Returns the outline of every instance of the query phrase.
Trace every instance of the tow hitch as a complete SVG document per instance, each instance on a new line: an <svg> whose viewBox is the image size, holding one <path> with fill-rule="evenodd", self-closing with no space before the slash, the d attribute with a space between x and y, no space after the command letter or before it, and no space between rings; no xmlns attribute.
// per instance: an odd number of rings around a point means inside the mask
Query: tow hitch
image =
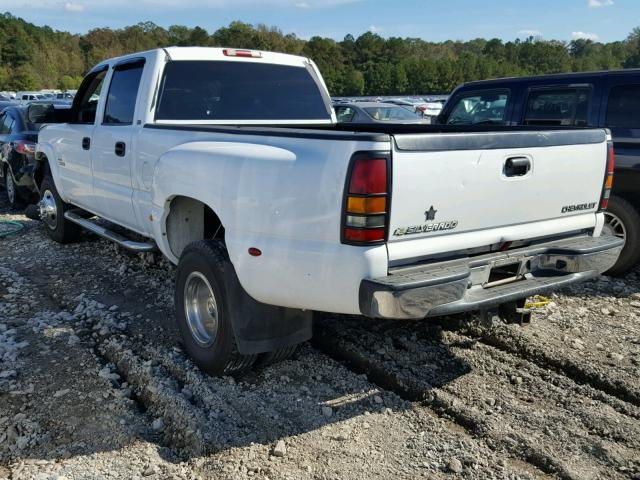
<svg viewBox="0 0 640 480"><path fill-rule="evenodd" d="M489 325L493 325L496 320L501 321L507 324L517 324L523 326L528 326L531 322L532 311L525 307L526 299L522 299L515 301L502 304L494 308L486 309L480 311L480 320L482 324Z"/></svg>

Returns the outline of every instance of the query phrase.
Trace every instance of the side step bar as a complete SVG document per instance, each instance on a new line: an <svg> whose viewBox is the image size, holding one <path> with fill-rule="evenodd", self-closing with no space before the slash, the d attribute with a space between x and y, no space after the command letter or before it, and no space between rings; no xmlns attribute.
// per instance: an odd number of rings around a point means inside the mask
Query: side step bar
<svg viewBox="0 0 640 480"><path fill-rule="evenodd" d="M75 223L88 230L102 237L114 242L124 248L137 253L152 251L156 249L155 243L139 242L130 240L117 233L95 224L89 220L83 218L73 211L66 211L63 216L68 220Z"/></svg>

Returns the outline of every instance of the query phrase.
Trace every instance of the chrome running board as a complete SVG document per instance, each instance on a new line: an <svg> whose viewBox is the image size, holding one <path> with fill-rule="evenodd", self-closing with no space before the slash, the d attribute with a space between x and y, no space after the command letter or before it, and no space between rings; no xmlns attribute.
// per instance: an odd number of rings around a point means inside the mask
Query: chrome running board
<svg viewBox="0 0 640 480"><path fill-rule="evenodd" d="M64 218L104 238L114 242L124 248L137 253L152 251L156 249L155 243L149 242L137 242L129 239L117 233L96 224L82 217L73 211L68 211L64 213Z"/></svg>

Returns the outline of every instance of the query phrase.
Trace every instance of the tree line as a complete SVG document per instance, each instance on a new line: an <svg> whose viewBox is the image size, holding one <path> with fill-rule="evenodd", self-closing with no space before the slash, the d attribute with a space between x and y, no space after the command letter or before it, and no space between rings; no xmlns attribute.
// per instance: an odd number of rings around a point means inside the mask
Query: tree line
<svg viewBox="0 0 640 480"><path fill-rule="evenodd" d="M634 29L624 41L604 43L583 39L567 42L534 38L504 42L500 39L432 42L416 38L384 38L370 31L357 37L348 35L341 41L316 36L304 41L293 34L285 34L277 28L236 21L211 33L200 27L172 26L166 29L148 21L120 29L98 28L81 35L40 27L6 13L0 15L0 90L36 90L44 88L74 89L79 85L84 72L104 59L133 52L168 46L222 46L275 51L308 56L318 65L332 95L403 95L448 93L457 85L466 81L510 76L640 67L640 28Z"/></svg>

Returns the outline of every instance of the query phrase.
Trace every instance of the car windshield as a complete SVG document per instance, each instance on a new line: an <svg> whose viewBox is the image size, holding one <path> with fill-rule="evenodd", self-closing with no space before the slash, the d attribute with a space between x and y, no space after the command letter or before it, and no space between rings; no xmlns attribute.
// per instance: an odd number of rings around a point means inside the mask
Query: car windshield
<svg viewBox="0 0 640 480"><path fill-rule="evenodd" d="M410 121L421 120L420 116L406 109L399 106L382 106L378 107L364 107L365 112L375 120L380 121L386 121L390 122L402 120L403 121Z"/></svg>
<svg viewBox="0 0 640 480"><path fill-rule="evenodd" d="M504 116L507 99L507 94L493 94L474 95L460 99L451 112L446 124L463 124L467 125L482 124L500 124L504 123Z"/></svg>

